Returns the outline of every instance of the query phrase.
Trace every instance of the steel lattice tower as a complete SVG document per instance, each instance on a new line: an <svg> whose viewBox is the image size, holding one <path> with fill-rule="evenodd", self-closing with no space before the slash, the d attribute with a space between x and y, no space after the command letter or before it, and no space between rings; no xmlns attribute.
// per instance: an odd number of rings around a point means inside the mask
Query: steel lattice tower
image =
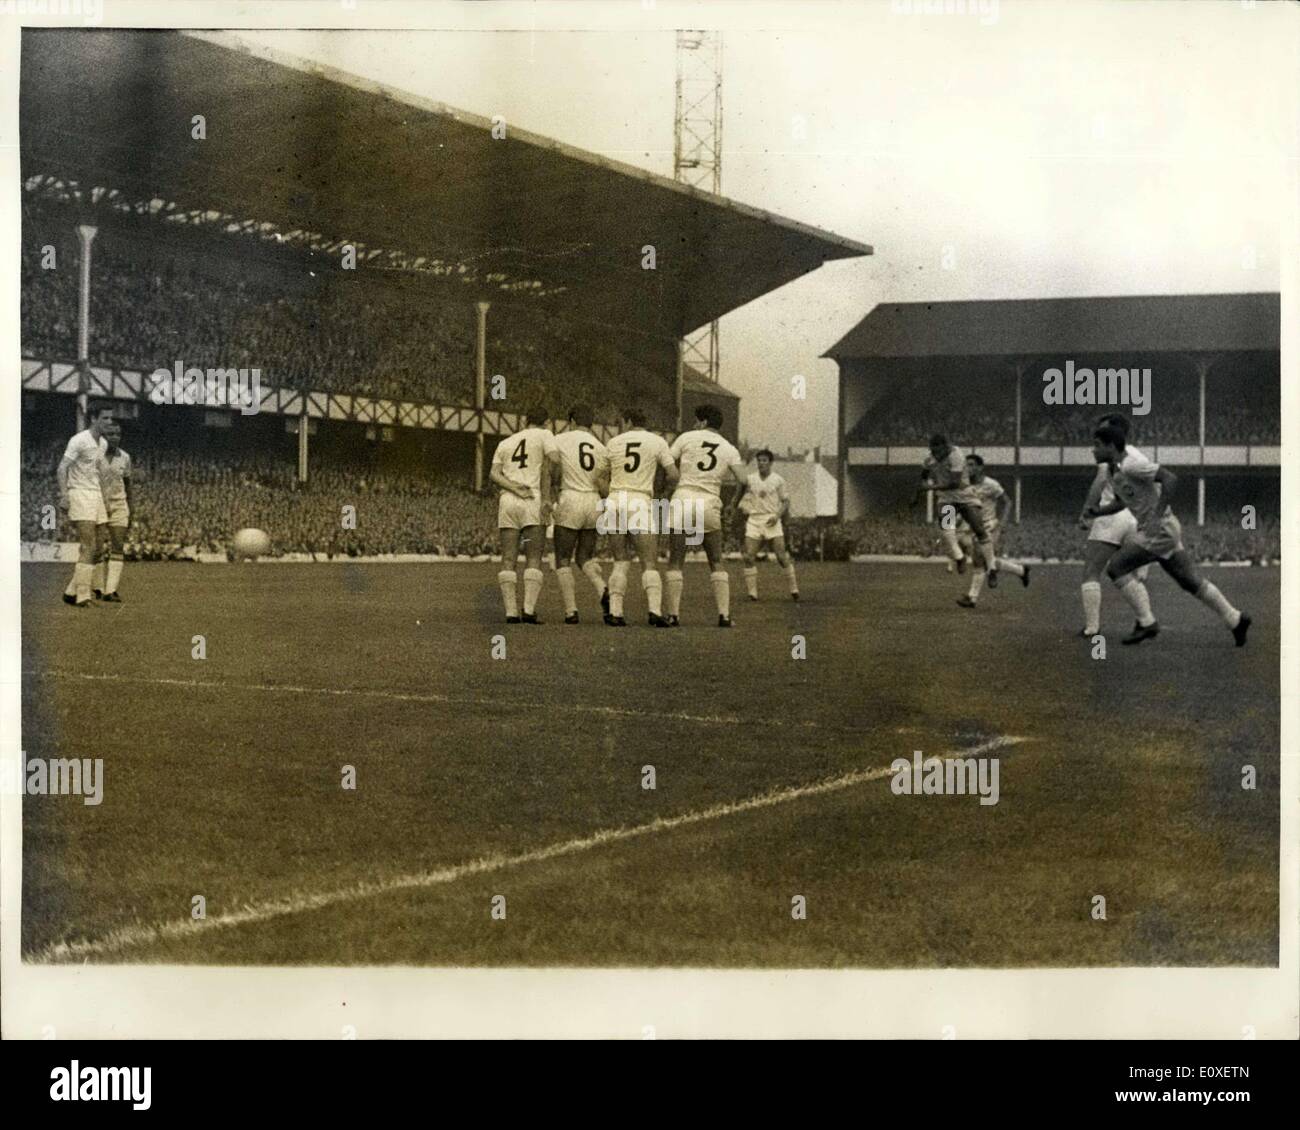
<svg viewBox="0 0 1300 1130"><path fill-rule="evenodd" d="M722 39L720 31L678 30L676 41L676 90L674 144L674 179L718 195L721 190L722 152ZM681 360L714 381L719 379L719 326L716 320L681 339Z"/></svg>

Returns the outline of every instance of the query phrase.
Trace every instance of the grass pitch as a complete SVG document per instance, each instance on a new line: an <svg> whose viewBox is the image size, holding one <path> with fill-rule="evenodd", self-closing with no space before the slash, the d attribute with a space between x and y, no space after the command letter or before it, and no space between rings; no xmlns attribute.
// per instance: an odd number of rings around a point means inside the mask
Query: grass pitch
<svg viewBox="0 0 1300 1130"><path fill-rule="evenodd" d="M775 567L762 567L763 602L750 604L732 565L734 630L717 630L706 567L689 564L681 630L649 630L634 566L625 631L604 627L590 587L579 577L582 625L565 627L549 569L539 628L503 625L494 565L127 565L121 603L76 612L59 601L68 566L23 565L23 743L27 758L104 758L104 802L87 807L75 796L25 796L22 935L27 960L179 963L817 967L1268 965L1277 964L1279 793L1279 572L1265 569L1210 569L1214 581L1256 620L1248 647L1239 651L1211 613L1160 576L1150 582L1163 636L1133 649L1118 644L1132 617L1114 592L1105 591L1106 658L1079 638L1078 569L1037 566L1028 591L1010 576L971 612L954 606L966 584L935 566L801 565L802 603L789 603ZM977 747L1000 759L1000 803L983 807L973 796L895 796L884 773L895 757L940 756ZM1255 766L1257 788L1242 789L1243 765ZM194 896L205 899L206 920L191 919ZM806 659L792 659L793 636L806 640ZM793 897L806 900L806 919L792 918ZM1093 918L1095 896L1105 897L1106 920Z"/></svg>

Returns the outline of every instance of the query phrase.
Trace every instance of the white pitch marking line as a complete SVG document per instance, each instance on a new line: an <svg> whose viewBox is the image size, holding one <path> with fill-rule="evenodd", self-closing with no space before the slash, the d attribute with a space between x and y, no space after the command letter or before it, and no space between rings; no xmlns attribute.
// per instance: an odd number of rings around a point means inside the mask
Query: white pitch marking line
<svg viewBox="0 0 1300 1130"><path fill-rule="evenodd" d="M514 855L492 855L460 865L373 882L366 882L315 894L301 893L280 899L248 904L243 909L196 921L184 919L122 927L99 938L51 944L32 960L40 963L59 962L112 954L153 942L183 938L204 931L257 923L404 890L427 888L453 883L462 879L593 850L600 847L833 792L892 776L891 767L853 771L809 784L771 790L737 802L729 802L671 817L662 817L641 825L600 830L588 836L570 839ZM1024 738L1002 735L967 749L951 751L945 757L972 757L1024 742Z"/></svg>
<svg viewBox="0 0 1300 1130"><path fill-rule="evenodd" d="M430 692L408 692L363 688L334 688L268 683L245 683L211 680L132 676L47 670L24 672L29 675L39 677L200 689L247 691L340 697L370 697L393 701L459 706L551 711L565 711L612 717L625 717L658 721L665 720L717 725L770 726L803 729L855 729L859 727L828 727L812 720L802 721L780 718L767 719L729 715L702 715L669 711L649 711L603 705L568 702L533 702L491 698L457 697Z"/></svg>

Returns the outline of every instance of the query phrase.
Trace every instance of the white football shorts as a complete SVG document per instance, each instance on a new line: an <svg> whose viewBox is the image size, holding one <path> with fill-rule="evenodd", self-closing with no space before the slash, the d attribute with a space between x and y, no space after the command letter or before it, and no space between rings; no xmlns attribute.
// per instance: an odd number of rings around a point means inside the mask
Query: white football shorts
<svg viewBox="0 0 1300 1130"><path fill-rule="evenodd" d="M1133 532L1127 540L1131 543L1138 545L1158 560L1164 560L1184 549L1181 537L1181 525L1178 518L1169 512L1162 519L1159 533L1154 536L1149 535L1138 529Z"/></svg>
<svg viewBox="0 0 1300 1130"><path fill-rule="evenodd" d="M68 516L71 522L93 522L101 525L109 520L101 491L96 489L72 489L68 491L69 505Z"/></svg>
<svg viewBox="0 0 1300 1130"><path fill-rule="evenodd" d="M784 537L783 525L779 517L775 515L751 515L746 519L745 540L769 540Z"/></svg>
<svg viewBox="0 0 1300 1130"><path fill-rule="evenodd" d="M498 522L498 529L522 529L540 524L540 500L536 497L524 499L508 491L503 491L499 499Z"/></svg>
<svg viewBox="0 0 1300 1130"><path fill-rule="evenodd" d="M125 498L121 498L107 501L105 505L107 517L107 524L111 527L124 529L129 527L129 508Z"/></svg>
<svg viewBox="0 0 1300 1130"><path fill-rule="evenodd" d="M635 491L618 490L611 492L605 502L605 509L597 528L603 534L630 534L659 533L658 508L649 493Z"/></svg>
<svg viewBox="0 0 1300 1130"><path fill-rule="evenodd" d="M688 487L680 487L673 494L669 510L669 528L674 533L716 533L722 530L722 508L720 498L706 491Z"/></svg>
<svg viewBox="0 0 1300 1130"><path fill-rule="evenodd" d="M595 491L562 490L553 513L553 522L555 526L575 530L596 529L602 501L601 496Z"/></svg>
<svg viewBox="0 0 1300 1130"><path fill-rule="evenodd" d="M1137 521L1132 512L1126 509L1116 513L1095 518L1090 527L1087 540L1100 542L1116 546L1122 545L1125 538L1137 532Z"/></svg>

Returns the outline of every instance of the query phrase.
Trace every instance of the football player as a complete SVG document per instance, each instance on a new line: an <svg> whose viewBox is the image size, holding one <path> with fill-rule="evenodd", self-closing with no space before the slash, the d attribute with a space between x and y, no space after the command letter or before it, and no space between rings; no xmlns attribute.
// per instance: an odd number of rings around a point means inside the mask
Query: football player
<svg viewBox="0 0 1300 1130"><path fill-rule="evenodd" d="M605 615L610 613L610 597L599 563L594 557L597 540L597 523L601 513L602 496L609 490L610 463L608 449L590 432L594 422L592 408L580 403L570 410L567 430L554 437L548 458L559 493L554 516L555 570L565 607L565 624L579 624L574 577L570 562L574 561L595 589Z"/></svg>
<svg viewBox="0 0 1300 1130"><path fill-rule="evenodd" d="M1094 460L1110 468L1110 480L1116 497L1112 503L1089 508L1086 517L1104 516L1128 508L1137 520L1137 531L1127 536L1123 544L1107 564L1107 573L1134 609L1138 622L1133 632L1121 641L1125 644L1136 644L1159 635L1159 627L1148 604L1138 599L1132 573L1141 566L1156 561L1177 584L1216 613L1233 635L1237 647L1245 646L1252 617L1236 609L1214 584L1202 577L1181 541L1181 526L1171 507L1179 478L1126 445L1125 431L1113 425L1103 425L1094 434Z"/></svg>
<svg viewBox="0 0 1300 1130"><path fill-rule="evenodd" d="M668 486L676 485L679 474L666 439L646 429L646 415L637 408L623 411L621 423L622 431L608 443L609 469L609 492L601 528L608 534L616 560L609 579L609 612L605 621L613 626L625 626L624 605L630 561L633 549L641 564L641 581L648 607L648 623L656 628L668 626L662 614L662 579L658 571L658 515L654 497L656 474L661 471Z"/></svg>
<svg viewBox="0 0 1300 1130"><path fill-rule="evenodd" d="M713 404L702 404L695 411L695 428L679 435L669 449L680 470L679 480L670 505L670 533L669 566L665 579L665 612L670 626L678 626L684 579L682 570L686 555L688 534L700 534L710 569L710 578L718 614L718 627L732 627L729 606L729 576L723 563L723 549L721 488L724 484L743 485L746 478L743 461L738 451L718 432L724 419L721 410Z"/></svg>
<svg viewBox="0 0 1300 1130"><path fill-rule="evenodd" d="M795 567L786 550L783 521L788 516L790 507L787 484L782 476L772 471L774 457L770 450L762 449L756 453L757 470L749 474L734 502L746 515L746 526L744 538L744 574L747 592L751 601L758 601L758 580L757 555L765 543L770 543L778 564L787 577L791 599L798 601L799 593Z"/></svg>
<svg viewBox="0 0 1300 1130"><path fill-rule="evenodd" d="M544 409L536 407L526 413L526 427L499 442L493 456L490 479L501 491L498 510L499 542L502 560L498 580L502 592L507 623L540 624L535 609L544 579L541 565L545 539L543 535L549 511L549 475L545 474L548 454L556 438L545 426L547 415ZM525 552L523 615L519 613L517 601L517 562L521 541Z"/></svg>

